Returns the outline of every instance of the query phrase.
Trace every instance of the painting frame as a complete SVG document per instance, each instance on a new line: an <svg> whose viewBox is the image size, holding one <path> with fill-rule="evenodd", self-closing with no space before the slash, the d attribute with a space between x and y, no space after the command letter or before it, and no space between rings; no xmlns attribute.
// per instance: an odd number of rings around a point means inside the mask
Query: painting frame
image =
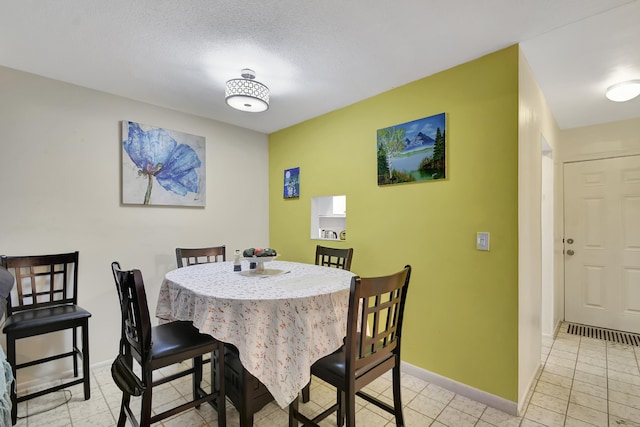
<svg viewBox="0 0 640 427"><path fill-rule="evenodd" d="M206 141L205 137L131 121L123 120L121 142L121 203L124 205L206 207Z"/></svg>
<svg viewBox="0 0 640 427"><path fill-rule="evenodd" d="M299 198L300 194L300 167L293 167L295 168L285 169L284 173L283 198L288 199Z"/></svg>
<svg viewBox="0 0 640 427"><path fill-rule="evenodd" d="M446 112L438 114L384 128L378 129L376 135L377 180L379 186L383 186L417 182L437 181L447 179L447 147Z"/></svg>

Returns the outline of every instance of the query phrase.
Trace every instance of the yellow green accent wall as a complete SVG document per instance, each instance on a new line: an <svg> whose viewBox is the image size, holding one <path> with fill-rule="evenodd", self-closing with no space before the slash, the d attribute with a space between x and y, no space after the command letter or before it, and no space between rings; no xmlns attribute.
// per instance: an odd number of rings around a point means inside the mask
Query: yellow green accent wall
<svg viewBox="0 0 640 427"><path fill-rule="evenodd" d="M392 273L409 263L413 269L405 315L402 360L410 364L512 401L517 401L518 351L518 240L517 236L518 142L518 46L513 46L269 135L269 171L270 245L278 250L283 259L313 263L316 244L354 248L352 271L364 277ZM439 181L412 183L379 187L377 183L376 129L446 112L447 179ZM347 195L347 240L338 242L310 240L310 210L312 196ZM300 198L283 199L283 172L291 167L300 167ZM491 232L490 252L475 250L475 238L478 231Z"/></svg>

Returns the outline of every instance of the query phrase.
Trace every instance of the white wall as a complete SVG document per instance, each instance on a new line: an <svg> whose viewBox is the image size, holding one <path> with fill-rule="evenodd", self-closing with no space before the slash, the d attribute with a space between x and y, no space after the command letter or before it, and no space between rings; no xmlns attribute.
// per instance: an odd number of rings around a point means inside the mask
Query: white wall
<svg viewBox="0 0 640 427"><path fill-rule="evenodd" d="M553 150L556 144L558 128L522 51L520 51L519 66L519 81L518 196L518 292L519 298L518 313L518 340L519 344L518 369L518 408L521 410L539 367L541 351L541 272L542 268L541 251L541 148L540 141L543 136Z"/></svg>
<svg viewBox="0 0 640 427"><path fill-rule="evenodd" d="M554 284L554 184L554 168L553 151L544 138L542 138L541 143L542 148L541 167L541 190L542 194L541 207L541 269L541 291L542 295L541 304L541 331L543 336L553 337L556 325L560 319L555 316L556 298Z"/></svg>
<svg viewBox="0 0 640 427"><path fill-rule="evenodd" d="M561 143L559 147L559 152L562 162L599 159L640 154L640 116L638 118L603 124L566 130L561 132ZM629 102L637 102L637 99Z"/></svg>
<svg viewBox="0 0 640 427"><path fill-rule="evenodd" d="M90 320L91 365L113 359L117 351L120 315L109 263L118 259L124 268L140 268L144 276L150 309L155 309L159 287L165 272L176 267L174 249L178 246L191 247L226 244L230 256L234 249L269 245L268 186L268 147L266 135L222 123L169 110L5 68L0 68L0 173L1 191L0 254L17 255L55 253L79 250L79 304L94 314ZM206 208L124 206L120 204L121 120L129 120L206 137ZM59 347L61 336L50 339L34 339L17 347L19 361L32 360L35 353ZM52 362L50 369L20 373L20 382L71 367L69 363L58 366Z"/></svg>

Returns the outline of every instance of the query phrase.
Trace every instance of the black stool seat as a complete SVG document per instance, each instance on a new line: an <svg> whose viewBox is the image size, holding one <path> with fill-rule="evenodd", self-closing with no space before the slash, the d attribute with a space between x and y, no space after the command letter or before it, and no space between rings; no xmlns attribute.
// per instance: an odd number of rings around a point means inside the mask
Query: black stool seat
<svg viewBox="0 0 640 427"><path fill-rule="evenodd" d="M208 335L199 333L191 322L181 321L178 321L156 326L151 329L152 335L152 345L150 353L151 360L166 358L191 352L199 352L203 346L212 344L212 337Z"/></svg>
<svg viewBox="0 0 640 427"><path fill-rule="evenodd" d="M76 305L58 305L60 306L49 307L14 313L6 319L3 328L3 333L11 333L16 335L16 337L25 337L55 331L67 329L82 320L91 317L91 313Z"/></svg>

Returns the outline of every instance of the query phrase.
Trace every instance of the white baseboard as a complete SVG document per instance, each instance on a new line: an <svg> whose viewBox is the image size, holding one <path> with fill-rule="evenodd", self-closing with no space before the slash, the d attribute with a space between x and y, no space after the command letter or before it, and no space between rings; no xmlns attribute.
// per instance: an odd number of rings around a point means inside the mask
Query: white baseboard
<svg viewBox="0 0 640 427"><path fill-rule="evenodd" d="M557 321L553 329L553 333L551 335L543 333L542 332L542 337L553 339L556 337L559 330L562 322L561 321Z"/></svg>
<svg viewBox="0 0 640 427"><path fill-rule="evenodd" d="M518 406L517 402L513 402L503 398L478 389L432 372L428 371L405 362L401 362L401 370L406 373L421 379L430 383L435 384L448 390L507 413L511 415L517 416L518 410Z"/></svg>

